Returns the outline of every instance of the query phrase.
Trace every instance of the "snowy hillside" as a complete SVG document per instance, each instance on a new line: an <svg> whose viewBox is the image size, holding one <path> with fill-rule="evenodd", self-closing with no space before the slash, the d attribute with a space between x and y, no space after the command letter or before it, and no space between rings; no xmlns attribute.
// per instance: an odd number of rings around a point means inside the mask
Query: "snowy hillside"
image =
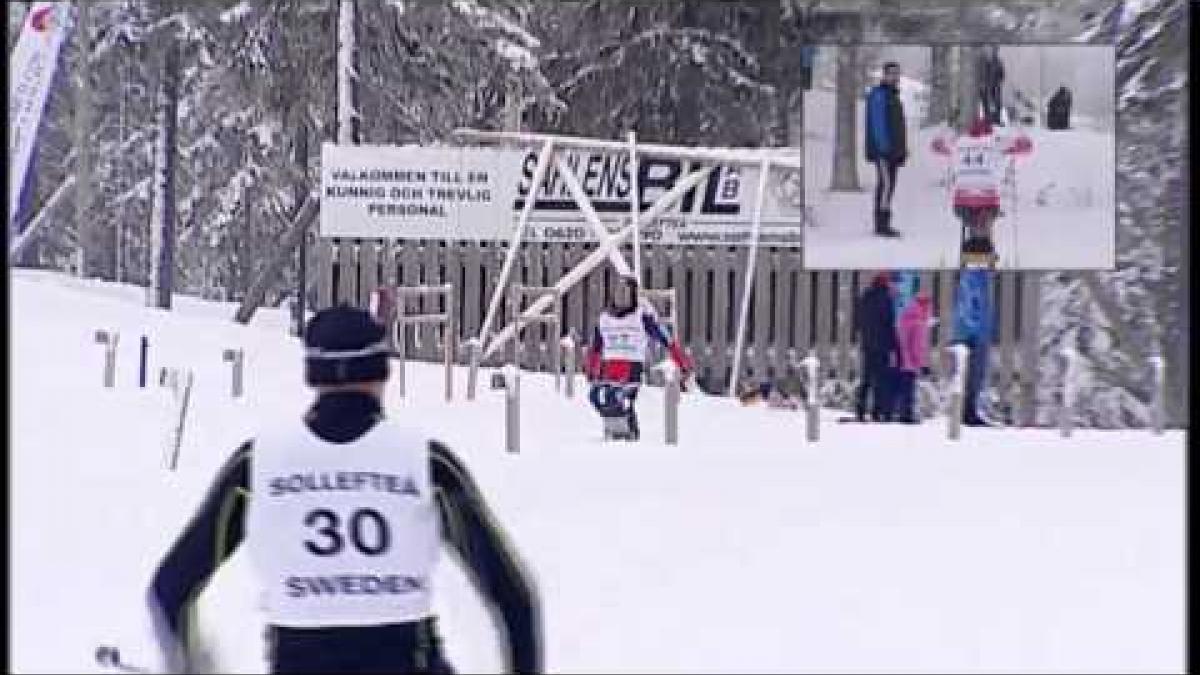
<svg viewBox="0 0 1200 675"><path fill-rule="evenodd" d="M503 452L501 393L484 388L473 404L461 400L466 371L457 371L457 401L441 401L441 370L431 365L409 364L409 399L390 393L387 412L433 430L462 454L537 577L543 601L547 668L552 672L1047 671L1166 672L1184 668L1184 451L1182 434L1080 431L1068 442L1051 432L965 429L962 443L946 442L942 419L914 427L837 425L829 412L819 444L804 443L802 416L690 393L682 404L680 445L662 444L662 396L648 389L641 402L645 442L605 445L598 422L580 399L564 399L543 375L524 378L523 452ZM144 308L142 290L16 269L12 272L11 621L12 667L19 672L96 672L95 646L116 643L128 661L151 665L141 599L151 568L201 497L215 469L254 428L296 415L311 397L301 386L300 350L281 313L265 312L248 328L229 321L234 307L180 298L171 314ZM203 595L199 618L203 640L223 672L262 672L261 624L244 555L238 552ZM500 662L487 618L462 575L447 558L436 580L448 654L460 672L497 672ZM163 448L171 403L165 388L136 389L136 339L151 336L151 365L194 368L196 383L177 472L164 470ZM121 330L117 388L101 387L102 348L92 341L97 327ZM225 347L244 347L247 356L246 399L231 399Z"/></svg>
<svg viewBox="0 0 1200 675"><path fill-rule="evenodd" d="M862 192L830 192L833 151L834 93L827 90L815 90L805 95L805 136L806 194L812 206L815 226L806 230L805 266L812 268L941 268L958 266L959 222L951 210L951 194L947 181L949 159L931 151L932 140L942 129L918 127L921 117L912 103L920 100L919 90L909 91L905 104L910 158L898 173L893 200L893 225L904 234L901 239L883 239L872 235L872 206L876 181L876 168L865 160L863 144L864 101L857 102L858 175ZM1112 133L1094 130L1087 119L1073 119L1073 129L1066 131L1024 130L1033 142L1033 154L1015 160L1015 209L1006 199L1007 213L996 223L996 245L1002 268L1047 269L1110 268L1115 260L1115 145ZM1009 133L1013 128L1001 127L1000 132Z"/></svg>

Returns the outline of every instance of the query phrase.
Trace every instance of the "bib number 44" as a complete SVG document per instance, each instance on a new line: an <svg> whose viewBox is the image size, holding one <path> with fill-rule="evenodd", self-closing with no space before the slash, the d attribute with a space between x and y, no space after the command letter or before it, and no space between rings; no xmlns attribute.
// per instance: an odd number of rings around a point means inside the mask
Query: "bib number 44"
<svg viewBox="0 0 1200 675"><path fill-rule="evenodd" d="M305 540L304 546L310 553L321 556L335 555L342 552L348 539L352 546L362 554L372 556L380 555L387 551L390 545L390 530L384 517L376 510L369 508L355 509L346 521L344 531L342 521L338 514L330 509L321 508L310 511L304 518L304 524L314 530L316 538Z"/></svg>

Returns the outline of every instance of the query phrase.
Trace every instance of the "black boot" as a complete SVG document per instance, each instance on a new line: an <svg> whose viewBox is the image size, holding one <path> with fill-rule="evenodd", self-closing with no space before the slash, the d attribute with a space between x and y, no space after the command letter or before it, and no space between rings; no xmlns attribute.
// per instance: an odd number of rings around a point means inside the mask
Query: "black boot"
<svg viewBox="0 0 1200 675"><path fill-rule="evenodd" d="M627 420L629 431L628 440L638 441L640 437L640 432L635 409L631 406L628 411Z"/></svg>
<svg viewBox="0 0 1200 675"><path fill-rule="evenodd" d="M891 210L877 212L875 235L887 237L900 237L900 232L892 228L890 223L891 219Z"/></svg>

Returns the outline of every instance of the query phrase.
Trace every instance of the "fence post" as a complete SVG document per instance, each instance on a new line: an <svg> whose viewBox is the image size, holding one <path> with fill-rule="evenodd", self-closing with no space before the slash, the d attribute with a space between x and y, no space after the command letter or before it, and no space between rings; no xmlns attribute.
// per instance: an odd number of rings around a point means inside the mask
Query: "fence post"
<svg viewBox="0 0 1200 675"><path fill-rule="evenodd" d="M441 288L445 298L444 340L445 374L445 398L448 403L452 400L453 392L453 368L457 346L457 327L453 288L452 284L444 283Z"/></svg>
<svg viewBox="0 0 1200 675"><path fill-rule="evenodd" d="M1152 370L1153 382L1153 396L1151 412L1152 432L1156 435L1163 434L1165 426L1165 359L1160 355L1154 355L1149 359Z"/></svg>
<svg viewBox="0 0 1200 675"><path fill-rule="evenodd" d="M966 370L969 353L968 347L962 343L957 343L947 348L953 360L953 373L947 419L947 437L951 440L959 440L961 436L961 431L965 393Z"/></svg>
<svg viewBox="0 0 1200 675"><path fill-rule="evenodd" d="M561 311L556 311L553 320L550 322L553 332L554 339L548 342L552 353L551 355L552 367L554 374L554 385L556 393L562 391L562 368L563 364L562 351L559 341L562 330ZM556 309L561 308L561 294L556 292Z"/></svg>
<svg viewBox="0 0 1200 675"><path fill-rule="evenodd" d="M509 453L520 453L520 372L518 367L512 363L505 366L504 378L505 386L505 414L506 448Z"/></svg>
<svg viewBox="0 0 1200 675"><path fill-rule="evenodd" d="M805 421L806 427L806 439L810 442L816 442L820 439L819 420L819 360L814 351L810 350L807 356L800 363L805 370L807 383Z"/></svg>
<svg viewBox="0 0 1200 675"><path fill-rule="evenodd" d="M95 334L95 343L104 345L105 349L105 359L103 373L103 386L107 388L111 388L115 386L115 370L116 352L119 339L119 332L115 331L107 331L102 329L98 329Z"/></svg>
<svg viewBox="0 0 1200 675"><path fill-rule="evenodd" d="M395 333L396 348L394 353L398 361L396 381L400 397L406 396L406 366L408 325L397 317ZM414 333L417 331L414 326Z"/></svg>
<svg viewBox="0 0 1200 675"><path fill-rule="evenodd" d="M575 341L572 335L568 334L562 338L559 344L560 352L565 352L565 377L566 381L565 388L567 398L573 398L577 365L576 360L576 346Z"/></svg>
<svg viewBox="0 0 1200 675"><path fill-rule="evenodd" d="M242 348L225 349L223 353L223 361L232 363L232 371L231 394L233 398L238 398L242 396L243 392L243 375L244 353Z"/></svg>
<svg viewBox="0 0 1200 675"><path fill-rule="evenodd" d="M1072 435L1074 424L1075 384L1078 359L1078 353L1072 346L1064 346L1060 352L1064 362L1062 393L1062 404L1060 408L1060 433L1065 438Z"/></svg>
<svg viewBox="0 0 1200 675"><path fill-rule="evenodd" d="M680 372L674 362L668 359L663 365L665 377L665 442L669 445L678 445L678 413L680 401Z"/></svg>

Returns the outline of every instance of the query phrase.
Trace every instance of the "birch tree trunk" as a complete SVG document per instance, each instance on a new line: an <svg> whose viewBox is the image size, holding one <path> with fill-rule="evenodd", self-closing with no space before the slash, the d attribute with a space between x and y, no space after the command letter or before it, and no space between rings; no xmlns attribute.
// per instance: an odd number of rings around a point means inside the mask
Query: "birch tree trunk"
<svg viewBox="0 0 1200 675"><path fill-rule="evenodd" d="M956 47L958 54L957 108L957 118L954 122L954 126L965 133L971 123L979 113L980 102L977 66L980 46L972 44L961 44Z"/></svg>
<svg viewBox="0 0 1200 675"><path fill-rule="evenodd" d="M90 19L89 2L77 3L78 12L77 25L74 34L77 46L77 86L75 90L75 121L74 130L75 150L77 154L75 194L75 222L80 258L79 275L86 278L100 274L100 254L101 242L97 220L91 213L91 186L92 158L90 138L92 105L90 81Z"/></svg>

